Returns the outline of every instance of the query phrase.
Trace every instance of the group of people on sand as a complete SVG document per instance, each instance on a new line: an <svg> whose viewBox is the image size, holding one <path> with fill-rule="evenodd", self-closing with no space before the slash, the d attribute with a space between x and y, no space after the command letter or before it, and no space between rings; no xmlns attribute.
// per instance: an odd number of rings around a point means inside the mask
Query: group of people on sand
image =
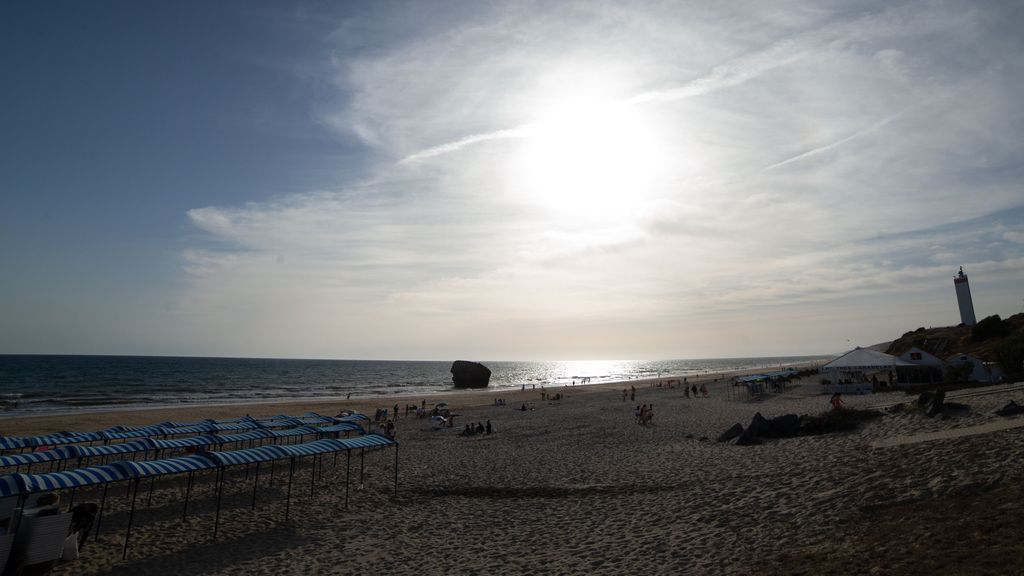
<svg viewBox="0 0 1024 576"><path fill-rule="evenodd" d="M636 390L635 387L631 385L629 393L625 388L622 391L622 401L625 402L628 395L629 401L635 401Z"/></svg>
<svg viewBox="0 0 1024 576"><path fill-rule="evenodd" d="M460 435L463 436L469 436L485 434L491 434L494 430L490 420L486 420L486 425L478 422L475 427L471 424L466 424L464 429Z"/></svg>
<svg viewBox="0 0 1024 576"><path fill-rule="evenodd" d="M708 390L705 383L701 383L699 390L696 384L694 384L687 388L685 381L683 387L684 393L686 398L690 398L692 393L692 398L700 398L698 397L708 398Z"/></svg>
<svg viewBox="0 0 1024 576"><path fill-rule="evenodd" d="M643 426L647 426L653 422L653 403L649 405L647 404L635 407L635 422Z"/></svg>

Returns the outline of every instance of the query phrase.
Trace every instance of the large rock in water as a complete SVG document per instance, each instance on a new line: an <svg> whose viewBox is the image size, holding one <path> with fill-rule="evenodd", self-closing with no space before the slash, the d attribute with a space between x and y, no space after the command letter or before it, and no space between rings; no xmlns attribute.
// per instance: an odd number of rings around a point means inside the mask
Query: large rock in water
<svg viewBox="0 0 1024 576"><path fill-rule="evenodd" d="M488 386L491 373L490 369L479 363L461 360L456 360L452 365L450 370L455 388L484 388Z"/></svg>

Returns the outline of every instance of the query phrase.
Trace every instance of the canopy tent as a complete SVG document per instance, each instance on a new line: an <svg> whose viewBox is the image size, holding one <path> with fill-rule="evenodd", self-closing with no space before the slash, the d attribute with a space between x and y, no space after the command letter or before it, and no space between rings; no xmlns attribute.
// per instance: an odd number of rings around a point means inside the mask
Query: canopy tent
<svg viewBox="0 0 1024 576"><path fill-rule="evenodd" d="M856 348L822 366L821 371L848 372L868 372L892 369L898 366L912 366L913 364L888 354L865 348Z"/></svg>
<svg viewBox="0 0 1024 576"><path fill-rule="evenodd" d="M273 437L280 438L299 436L301 437L307 435L318 433L319 429L311 426L299 426L299 427L283 430L269 430Z"/></svg>
<svg viewBox="0 0 1024 576"><path fill-rule="evenodd" d="M123 440L128 439L150 437L154 435L160 435L164 433L162 427L155 426L131 430L113 431L100 431L99 434L105 440Z"/></svg>
<svg viewBox="0 0 1024 576"><path fill-rule="evenodd" d="M189 477L186 494L183 514L187 513L188 501L192 486L193 474L197 471L212 469L216 467L215 463L202 456L186 456L174 458L148 461L119 461L108 465L122 471L125 476L134 480L134 485L122 559L126 558L128 549L136 502L140 481L144 478L151 478L149 499L151 504L153 489L153 481L159 476L174 474L188 473Z"/></svg>
<svg viewBox="0 0 1024 576"><path fill-rule="evenodd" d="M127 442L92 446L81 446L73 445L41 451L0 456L0 468L27 466L30 473L32 464L51 462L65 462L69 460L78 460L80 465L83 459L95 457L105 458L111 456L126 455L171 449L201 448L214 445L221 447L225 445L249 441L268 440L275 442L280 438L301 437L317 433L323 429L307 426L286 430L274 430L260 429L229 435L206 434L189 438L165 439L155 439L144 437ZM362 432L358 426L350 424L344 426L353 426Z"/></svg>
<svg viewBox="0 0 1024 576"><path fill-rule="evenodd" d="M214 423L213 425L216 431L230 431L253 430L259 428L259 426L252 422L245 421L241 422L222 422Z"/></svg>
<svg viewBox="0 0 1024 576"><path fill-rule="evenodd" d="M323 424L334 424L358 420L369 421L368 417L357 413L341 418L322 416L314 412L308 412L300 418L282 414L268 419L258 420L249 416L224 421L206 420L190 424L167 421L142 427L114 426L95 432L69 432L29 437L0 437L0 450L13 450L42 447L61 446L91 442L103 442L108 443L113 440L128 440L161 436L175 436L201 434L210 434L229 431L250 431L267 428L302 427L308 429L310 425Z"/></svg>
<svg viewBox="0 0 1024 576"><path fill-rule="evenodd" d="M87 458L97 456L106 456L122 454L129 454L139 452L146 452L157 449L155 441L149 438L141 438L128 442L98 446L68 446L67 450L69 458Z"/></svg>
<svg viewBox="0 0 1024 576"><path fill-rule="evenodd" d="M120 481L133 481L130 512L122 557L126 558L129 544L139 486L142 479L150 478L150 504L153 496L153 482L157 476L188 473L189 477L184 503L183 519L186 515L195 471L217 469L217 508L214 526L214 539L217 533L226 469L233 466L257 464L256 477L253 488L252 506L255 507L260 463L288 459L290 463L288 502L286 506L286 519L290 505L291 486L297 460L306 456L312 457L310 494L313 494L317 472L316 456L320 456L322 474L322 454L344 452L348 454L349 465L346 471L346 506L348 499L351 450L395 446L395 492L398 487L398 443L390 438L375 434L342 440L323 439L307 443L288 446L271 445L242 450L210 452L195 455L156 460L131 461L124 460L105 465L44 474L11 474L0 476L0 496L24 496L31 493L53 490L72 489L71 502L73 502L75 488L102 484L103 490L96 530L98 538L107 492L110 484ZM128 448L130 443L116 445L74 448L92 453L102 454L122 446ZM154 448L164 441L153 440L139 443L138 448Z"/></svg>
<svg viewBox="0 0 1024 576"><path fill-rule="evenodd" d="M308 412L298 418L307 424L331 424L336 422L333 417L323 416L315 412Z"/></svg>
<svg viewBox="0 0 1024 576"><path fill-rule="evenodd" d="M70 447L63 447L50 450L9 455L0 457L0 467L8 467L12 466L19 467L23 465L31 466L33 464L66 460L69 456L68 451Z"/></svg>
<svg viewBox="0 0 1024 576"><path fill-rule="evenodd" d="M328 434L332 434L336 437L342 432L358 431L360 434L364 433L364 429L360 424L350 421L348 422L343 422L317 429L318 434L322 436Z"/></svg>
<svg viewBox="0 0 1024 576"><path fill-rule="evenodd" d="M354 422L361 421L366 422L370 422L371 420L368 416L360 413L353 412L344 416L334 417L333 419L335 423Z"/></svg>
<svg viewBox="0 0 1024 576"><path fill-rule="evenodd" d="M4 437L0 439L0 449L5 450L22 449L30 446L29 442L29 438L21 437Z"/></svg>
<svg viewBox="0 0 1024 576"><path fill-rule="evenodd" d="M898 367L914 366L913 364L897 357L874 350L858 347L827 363L821 369L822 374L830 375L831 385L826 386L825 392L856 393L869 393L873 390L867 376L878 373L893 371ZM845 384L839 383L844 380L853 382Z"/></svg>
<svg viewBox="0 0 1024 576"><path fill-rule="evenodd" d="M218 437L215 435L201 435L188 438L164 439L154 439L153 442L155 447L159 450L174 449L197 448L218 443Z"/></svg>

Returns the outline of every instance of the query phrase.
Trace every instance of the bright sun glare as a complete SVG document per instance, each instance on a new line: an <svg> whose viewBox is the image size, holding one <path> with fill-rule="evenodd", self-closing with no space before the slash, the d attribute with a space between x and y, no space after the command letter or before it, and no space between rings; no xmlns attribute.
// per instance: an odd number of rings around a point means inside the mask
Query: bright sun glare
<svg viewBox="0 0 1024 576"><path fill-rule="evenodd" d="M559 216L596 220L623 217L642 205L651 195L653 185L663 165L655 129L637 106L620 102L602 100L582 95L574 95L557 99L538 115L523 143L521 153L514 165L513 181L518 188L517 195Z"/></svg>

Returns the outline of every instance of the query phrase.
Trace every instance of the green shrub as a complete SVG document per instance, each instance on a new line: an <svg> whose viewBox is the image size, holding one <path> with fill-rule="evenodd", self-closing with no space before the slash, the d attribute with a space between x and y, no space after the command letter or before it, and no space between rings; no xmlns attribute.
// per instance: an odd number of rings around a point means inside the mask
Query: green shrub
<svg viewBox="0 0 1024 576"><path fill-rule="evenodd" d="M1015 336L1007 339L997 345L995 349L996 358L1001 367L1006 375L1007 379L1011 381L1019 381L1024 379L1024 335L1019 334Z"/></svg>
<svg viewBox="0 0 1024 576"><path fill-rule="evenodd" d="M972 327L971 332L971 339L978 342L990 339L996 337L1004 337L1010 334L1012 327L997 314L985 318Z"/></svg>

